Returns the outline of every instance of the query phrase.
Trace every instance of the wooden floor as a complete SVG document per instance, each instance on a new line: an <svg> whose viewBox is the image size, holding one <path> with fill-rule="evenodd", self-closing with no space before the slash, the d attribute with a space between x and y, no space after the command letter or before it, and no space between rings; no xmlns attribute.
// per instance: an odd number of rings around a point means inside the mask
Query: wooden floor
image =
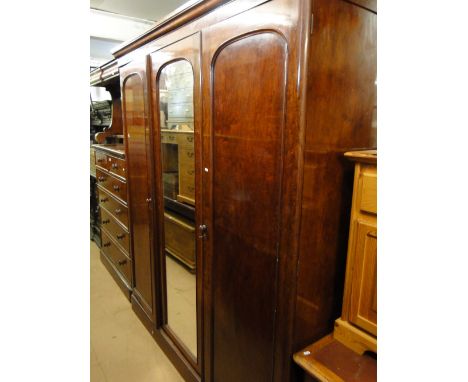
<svg viewBox="0 0 468 382"><path fill-rule="evenodd" d="M168 382L184 382L181 377L134 314L128 301L100 261L99 256L99 248L91 241L91 272L90 276L91 280L91 315L90 319L91 335L91 382L126 382L130 381L139 382L155 381Z"/></svg>

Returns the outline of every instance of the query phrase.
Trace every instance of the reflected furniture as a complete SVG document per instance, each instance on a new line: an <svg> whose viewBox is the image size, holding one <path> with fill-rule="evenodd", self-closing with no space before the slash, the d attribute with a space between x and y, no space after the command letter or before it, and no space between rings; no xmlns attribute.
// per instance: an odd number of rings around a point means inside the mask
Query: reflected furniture
<svg viewBox="0 0 468 382"><path fill-rule="evenodd" d="M342 155L349 150L376 148L376 1L314 0L209 0L190 2L165 18L143 35L119 47L113 52L119 73L126 162L131 263L133 270L131 302L135 313L186 380L211 382L266 381L285 382L302 380L301 369L293 363L292 354L330 333L342 310L344 276L354 167ZM108 188L125 188L112 177L106 179ZM194 330L193 336L185 335L184 330ZM176 305L179 297L189 303Z"/></svg>

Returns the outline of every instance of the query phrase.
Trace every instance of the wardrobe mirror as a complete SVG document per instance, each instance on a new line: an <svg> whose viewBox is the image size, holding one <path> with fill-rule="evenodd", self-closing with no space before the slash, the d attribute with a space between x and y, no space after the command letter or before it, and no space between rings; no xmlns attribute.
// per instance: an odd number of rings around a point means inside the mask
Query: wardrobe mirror
<svg viewBox="0 0 468 382"><path fill-rule="evenodd" d="M166 323L169 331L193 356L197 357L196 290L196 271L195 198L194 111L193 113L194 76L191 64L183 59L166 65L162 70L159 77L159 84L162 184L164 204L164 222L163 227L164 239L166 294L165 303Z"/></svg>

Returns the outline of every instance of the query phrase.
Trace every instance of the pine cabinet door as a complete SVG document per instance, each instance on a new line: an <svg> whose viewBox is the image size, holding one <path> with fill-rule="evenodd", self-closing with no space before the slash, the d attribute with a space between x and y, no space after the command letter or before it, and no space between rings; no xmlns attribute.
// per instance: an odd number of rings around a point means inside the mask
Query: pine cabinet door
<svg viewBox="0 0 468 382"><path fill-rule="evenodd" d="M356 223L356 244L355 248L350 310L350 321L361 328L377 337L377 227L373 223L358 221Z"/></svg>

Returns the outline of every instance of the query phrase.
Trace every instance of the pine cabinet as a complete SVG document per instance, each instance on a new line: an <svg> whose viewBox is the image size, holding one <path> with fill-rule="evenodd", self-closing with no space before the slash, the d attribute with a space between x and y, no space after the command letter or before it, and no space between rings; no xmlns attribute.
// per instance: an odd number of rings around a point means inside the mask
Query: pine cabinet
<svg viewBox="0 0 468 382"><path fill-rule="evenodd" d="M377 179L376 152L369 152L352 152L346 153L347 157L355 161L355 175L348 254L342 317L336 321L334 337L352 349L361 354L368 350L377 352Z"/></svg>

